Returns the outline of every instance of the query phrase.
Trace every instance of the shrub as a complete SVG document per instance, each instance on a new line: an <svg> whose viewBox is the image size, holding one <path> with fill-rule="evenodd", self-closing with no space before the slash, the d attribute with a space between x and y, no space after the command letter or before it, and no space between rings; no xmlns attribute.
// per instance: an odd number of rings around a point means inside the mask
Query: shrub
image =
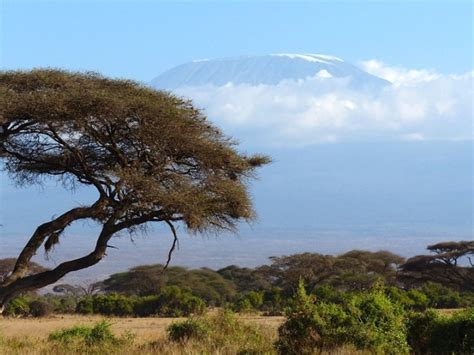
<svg viewBox="0 0 474 355"><path fill-rule="evenodd" d="M413 289L408 291L408 296L412 302L412 308L417 311L422 311L426 310L429 306L430 301L427 295L422 292L418 290Z"/></svg>
<svg viewBox="0 0 474 355"><path fill-rule="evenodd" d="M236 299L233 305L233 309L238 312L252 312L261 309L264 302L264 295L262 292L250 291L248 292L239 294Z"/></svg>
<svg viewBox="0 0 474 355"><path fill-rule="evenodd" d="M85 297L78 302L76 306L76 312L82 314L93 314L94 312L93 301L91 297Z"/></svg>
<svg viewBox="0 0 474 355"><path fill-rule="evenodd" d="M60 330L51 332L47 340L60 342L67 343L78 340L78 339L83 340L87 339L91 331L90 327L78 325L79 326L74 326L70 328Z"/></svg>
<svg viewBox="0 0 474 355"><path fill-rule="evenodd" d="M232 311L220 311L216 316L191 318L182 322L174 323L168 327L168 335L170 340L181 344L186 348L181 352L190 353L224 353L247 354L264 354L272 352L272 337L260 327L252 324L248 324L238 320L236 316ZM161 349L157 349L159 353Z"/></svg>
<svg viewBox="0 0 474 355"><path fill-rule="evenodd" d="M125 316L133 314L134 303L134 299L132 298L116 294L109 295L100 295L94 296L92 300L94 314L95 313L106 315Z"/></svg>
<svg viewBox="0 0 474 355"><path fill-rule="evenodd" d="M300 280L296 294L291 305L286 312L287 320L278 329L279 338L275 345L278 352L282 354L311 354L317 349L321 347L321 341L320 328L322 321L317 312L316 306L314 303L315 299L311 296L307 294L302 280Z"/></svg>
<svg viewBox="0 0 474 355"><path fill-rule="evenodd" d="M429 306L433 308L458 308L463 306L463 301L460 293L452 289L436 283L431 282L427 282L422 288L422 292L427 296L430 302Z"/></svg>
<svg viewBox="0 0 474 355"><path fill-rule="evenodd" d="M279 339L276 344L278 352L284 354L310 354L317 351L330 350L346 344L351 344L362 350L366 350L388 354L401 354L408 353L408 347L405 330L404 312L402 307L394 303L380 290L376 290L355 295L344 304L332 304L321 302L315 302L314 298L307 294L303 282L300 283L292 305L287 312L287 320L279 329Z"/></svg>
<svg viewBox="0 0 474 355"><path fill-rule="evenodd" d="M316 296L316 298L319 302L332 303L341 304L345 302L347 298L346 292L340 291L331 286L326 284L327 285L322 285L314 289L312 293Z"/></svg>
<svg viewBox="0 0 474 355"><path fill-rule="evenodd" d="M450 317L441 315L433 311L422 313L415 312L410 315L407 322L409 344L415 352L422 353L461 354L470 354L474 353L474 307L466 310L457 312Z"/></svg>
<svg viewBox="0 0 474 355"><path fill-rule="evenodd" d="M4 314L10 316L28 316L30 311L30 306L29 308L28 300L24 297L20 296L15 298L8 303L4 311Z"/></svg>
<svg viewBox="0 0 474 355"><path fill-rule="evenodd" d="M53 306L49 303L44 300L40 299L32 300L29 304L30 314L34 317L43 317L48 315L52 313L53 309Z"/></svg>
<svg viewBox="0 0 474 355"><path fill-rule="evenodd" d="M82 343L87 346L99 346L107 344L120 345L133 342L133 337L130 333L126 333L123 337L116 337L112 332L110 323L106 321L97 322L93 327L79 325L73 327L52 332L49 336L48 341L59 342L66 344L73 343Z"/></svg>
<svg viewBox="0 0 474 355"><path fill-rule="evenodd" d="M202 339L208 336L210 331L208 323L202 320L190 318L182 322L177 322L170 325L167 330L170 340L178 342L182 342L191 338L198 339Z"/></svg>
<svg viewBox="0 0 474 355"><path fill-rule="evenodd" d="M282 315L284 310L285 304L285 300L282 296L282 292L280 288L275 287L270 289L263 292L263 303L262 308L265 312L266 315Z"/></svg>
<svg viewBox="0 0 474 355"><path fill-rule="evenodd" d="M419 354L427 353L430 346L435 329L434 329L439 323L441 317L439 313L433 310L427 310L423 312L412 312L407 315L407 340L409 345L414 353Z"/></svg>
<svg viewBox="0 0 474 355"><path fill-rule="evenodd" d="M183 290L176 286L171 286L169 287L165 287L156 300L157 310L156 312L161 316L173 317L188 316L192 314L199 315L205 313L206 306L203 300L193 295L189 292Z"/></svg>
<svg viewBox="0 0 474 355"><path fill-rule="evenodd" d="M161 305L160 301L159 296L145 296L143 297L139 297L135 303L134 308L134 313L136 316L143 317L158 315Z"/></svg>
<svg viewBox="0 0 474 355"><path fill-rule="evenodd" d="M45 301L51 306L52 312L57 313L64 314L69 313L69 314L77 312L76 311L78 299L72 296L60 296L48 294L41 298L41 299Z"/></svg>
<svg viewBox="0 0 474 355"><path fill-rule="evenodd" d="M409 349L406 337L405 314L403 307L398 304L393 302L382 292L377 289L372 291L359 294L353 297L351 304L351 317L357 320L354 324L352 331L352 342L357 348L370 350L386 354L401 354L408 353Z"/></svg>

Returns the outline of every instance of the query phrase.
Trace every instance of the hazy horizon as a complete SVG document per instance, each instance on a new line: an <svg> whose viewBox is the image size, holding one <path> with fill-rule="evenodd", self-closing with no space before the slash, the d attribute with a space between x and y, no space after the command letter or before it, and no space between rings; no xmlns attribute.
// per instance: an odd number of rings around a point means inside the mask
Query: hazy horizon
<svg viewBox="0 0 474 355"><path fill-rule="evenodd" d="M215 2L137 2L140 6L126 2L41 2L7 0L1 3L0 70L24 70L46 67L75 71L96 71L106 76L131 79L191 99L211 121L239 143L238 151L271 155L273 162L259 171L258 179L249 183L258 218L251 225L241 224L236 235L190 236L180 227L181 247L173 257L172 265L218 268L232 264L255 266L268 262L269 256L308 252L339 254L352 249L388 250L407 257L425 252L425 246L445 240L474 240L473 89L474 69L472 53L472 3L466 1L418 3L337 3L233 2L225 5ZM95 191L80 186L72 195L52 180L41 186L15 187L4 172L0 172L0 258L16 257L35 227L72 207L93 202ZM136 235L134 244L127 235L113 241L107 257L94 267L68 276L68 280L98 279L139 264L164 263L171 239L168 232L159 227L149 230L148 236ZM75 223L46 261L41 252L35 260L51 267L70 257L80 256L92 249L97 228L89 223Z"/></svg>

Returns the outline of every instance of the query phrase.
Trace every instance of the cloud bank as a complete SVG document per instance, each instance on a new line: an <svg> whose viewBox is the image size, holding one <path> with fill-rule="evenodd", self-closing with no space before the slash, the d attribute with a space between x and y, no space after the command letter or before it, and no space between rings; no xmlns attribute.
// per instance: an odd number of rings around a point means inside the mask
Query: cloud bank
<svg viewBox="0 0 474 355"><path fill-rule="evenodd" d="M356 90L350 87L350 78L335 78L321 73L305 80L291 80L283 81L276 85L235 85L231 83L221 86L182 87L176 91L179 95L190 97L203 109L209 118L227 131L250 135L261 143L273 145L298 144L308 144L326 142L379 140L464 140L473 138L472 118L473 114L473 85L474 71L459 75L446 75L425 69L417 70L388 66L376 60L361 62L362 69L393 83L379 90Z"/></svg>

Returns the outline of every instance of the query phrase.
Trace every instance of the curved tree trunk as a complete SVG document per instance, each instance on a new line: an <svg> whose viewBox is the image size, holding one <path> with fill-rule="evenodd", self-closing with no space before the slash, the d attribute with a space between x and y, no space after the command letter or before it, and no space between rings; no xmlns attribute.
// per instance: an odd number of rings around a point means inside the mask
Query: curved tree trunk
<svg viewBox="0 0 474 355"><path fill-rule="evenodd" d="M29 291L38 289L45 286L55 283L68 273L87 268L99 262L106 254L107 244L110 239L118 230L114 224L115 220L110 219L103 227L97 241L95 249L89 254L80 258L64 262L59 265L54 269L27 276L20 277L9 283L0 285L0 314L2 314L7 302L19 294Z"/></svg>

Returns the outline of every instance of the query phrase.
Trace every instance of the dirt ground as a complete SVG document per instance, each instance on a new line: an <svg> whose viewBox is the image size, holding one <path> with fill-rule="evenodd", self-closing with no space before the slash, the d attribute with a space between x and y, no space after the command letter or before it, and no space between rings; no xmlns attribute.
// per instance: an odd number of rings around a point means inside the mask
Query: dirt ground
<svg viewBox="0 0 474 355"><path fill-rule="evenodd" d="M26 336L34 338L46 338L53 331L78 325L91 325L104 319L104 317L98 316L62 315L55 315L50 317L40 318L0 318L0 333L6 337L22 337ZM154 317L138 318L124 318L112 317L107 319L111 322L113 331L117 336L128 330L136 335L136 340L140 343L152 341L165 336L167 326L178 320L182 320L185 318L158 318ZM246 321L274 328L276 329L283 321L284 317L267 317L255 315L244 315L239 318Z"/></svg>

